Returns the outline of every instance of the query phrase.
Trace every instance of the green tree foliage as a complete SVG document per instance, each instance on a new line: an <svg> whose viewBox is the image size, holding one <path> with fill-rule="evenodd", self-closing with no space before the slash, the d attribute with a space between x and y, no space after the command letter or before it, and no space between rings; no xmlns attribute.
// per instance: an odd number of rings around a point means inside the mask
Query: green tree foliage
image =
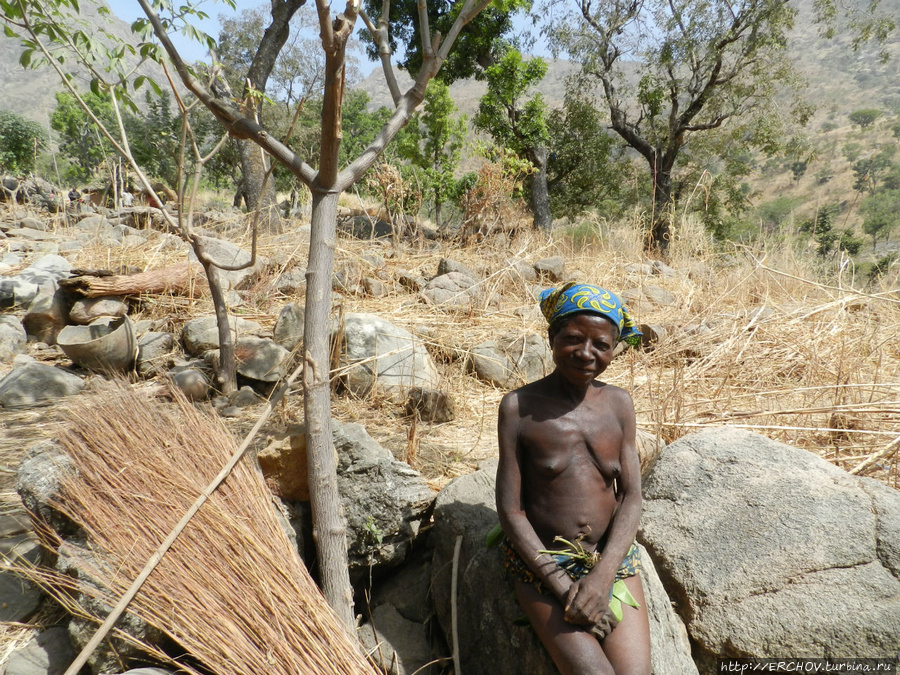
<svg viewBox="0 0 900 675"><path fill-rule="evenodd" d="M479 108L473 120L475 127L488 133L498 145L509 149L520 157L531 162L535 169L529 180L530 201L535 227L547 229L551 226L547 177L547 166L549 134L546 118L548 106L539 92L527 97L528 92L546 75L547 65L541 58L533 58L526 61L518 50L509 47L497 62L485 70L483 76L487 83L487 91L479 101Z"/></svg>
<svg viewBox="0 0 900 675"><path fill-rule="evenodd" d="M370 97L364 90L352 90L346 93L341 113L343 137L341 148L340 161L341 165L345 165L360 155L363 151L372 141L390 117L392 111L384 106L373 111L369 110Z"/></svg>
<svg viewBox="0 0 900 675"><path fill-rule="evenodd" d="M867 158L857 160L853 165L854 181L854 189L861 193L871 192L875 191L882 176L893 166L892 158L896 151L896 146L887 146L876 153Z"/></svg>
<svg viewBox="0 0 900 675"><path fill-rule="evenodd" d="M144 109L129 109L122 112L123 123L134 158L147 174L160 179L170 186L178 187L178 166L181 144L181 117L173 108L171 95L166 90L158 94L148 90L145 95ZM51 126L59 135L59 153L70 162L63 178L68 181L85 182L94 179L103 168L103 164L115 157L116 153L110 142L99 134L92 120L70 92L57 93L57 105L51 116ZM118 129L109 94L88 92L82 96L95 115L110 129ZM205 149L211 148L218 139L211 137L201 142ZM211 133L216 128L209 128L209 119L206 126Z"/></svg>
<svg viewBox="0 0 900 675"><path fill-rule="evenodd" d="M867 108L854 111L849 114L848 117L851 122L863 129L870 127L875 121L881 117L883 111L873 108Z"/></svg>
<svg viewBox="0 0 900 675"><path fill-rule="evenodd" d="M817 245L817 254L823 258L842 250L850 255L856 255L862 247L862 242L849 228L834 229L834 223L841 210L840 205L830 204L820 208L815 217L801 222L798 229L803 233L811 235Z"/></svg>
<svg viewBox="0 0 900 675"><path fill-rule="evenodd" d="M440 227L442 223L442 206L456 191L454 173L459 163L461 151L466 137L467 119L465 115L459 115L457 107L450 95L449 86L439 80L433 80L427 85L423 111L415 115L398 139L397 154L422 170L426 189L434 204L436 226Z"/></svg>
<svg viewBox="0 0 900 675"><path fill-rule="evenodd" d="M548 143L549 138L546 121L547 106L541 94L537 93L526 99L527 94L531 88L543 79L547 71L547 65L542 58L533 58L525 61L518 50L509 48L497 63L485 70L483 77L487 83L487 93L480 99L478 111L474 119L475 126L489 133L497 143L512 150L521 157L527 155L531 147Z"/></svg>
<svg viewBox="0 0 900 675"><path fill-rule="evenodd" d="M848 162L853 162L857 160L861 153L862 149L860 144L856 142L848 142L842 146L841 150L843 155Z"/></svg>
<svg viewBox="0 0 900 675"><path fill-rule="evenodd" d="M772 200L760 204L756 209L757 218L764 229L769 230L779 227L789 219L795 209L798 205L798 199L784 196L780 196Z"/></svg>
<svg viewBox="0 0 900 675"><path fill-rule="evenodd" d="M900 190L900 164L892 163L881 180L881 187L890 190Z"/></svg>
<svg viewBox="0 0 900 675"><path fill-rule="evenodd" d="M890 234L897 226L900 221L900 190L894 189L885 189L866 197L860 205L860 210L863 216L863 231L872 237L874 247L879 237L889 238Z"/></svg>
<svg viewBox="0 0 900 675"><path fill-rule="evenodd" d="M547 117L550 153L548 160L548 184L552 211L561 216L575 217L586 210L596 208L606 217L618 217L634 199L634 195L628 195L624 177L630 173L631 162L623 156L625 146L608 133L606 122L596 108L594 101L571 89L565 98L563 107L551 111Z"/></svg>
<svg viewBox="0 0 900 675"><path fill-rule="evenodd" d="M773 153L787 138L783 122L791 116L779 114L775 93L795 77L786 56L787 35L793 24L796 9L784 0L752 0L737 4L722 0L579 0L576 13L559 12L550 33L554 46L582 65L582 78L601 86L613 130L646 161L652 179L655 214L650 232L653 245L664 250L668 245L670 216L678 191L673 185L687 145L703 134L729 134L747 148L755 147ZM810 110L796 107L794 117L805 122ZM625 76L637 68L636 87Z"/></svg>
<svg viewBox="0 0 900 675"><path fill-rule="evenodd" d="M897 252L892 252L887 255L880 257L872 267L868 274L868 281L873 282L886 276L891 268L896 265L899 256Z"/></svg>
<svg viewBox="0 0 900 675"><path fill-rule="evenodd" d="M46 146L47 139L46 134L39 124L6 110L0 110L0 171L15 174L26 173L32 171L39 151Z"/></svg>
<svg viewBox="0 0 900 675"><path fill-rule="evenodd" d="M458 46L443 65L438 77L446 83L475 76L480 70L493 64L495 60L495 49L513 29L512 17L518 12L529 12L532 5L531 0L495 0L462 29L457 42ZM401 45L405 53L397 65L413 74L417 74L422 64L422 48L419 29L419 0L400 0L391 6L391 29L389 35L389 46L394 53ZM430 29L445 35L460 11L460 4L445 0L427 3L427 13ZM367 33L363 37L369 60L379 60L378 47ZM368 14L373 16L380 13L383 0L364 0L363 4Z"/></svg>
<svg viewBox="0 0 900 675"><path fill-rule="evenodd" d="M808 168L809 160L804 159L792 162L790 167L794 181L799 181L805 174Z"/></svg>
<svg viewBox="0 0 900 675"><path fill-rule="evenodd" d="M88 114L77 101L74 95L68 92L61 92L56 94L57 105L51 115L51 128L59 134L59 147L61 154L68 158L71 162L66 175L62 177L67 181L84 182L92 179L104 161L112 155L113 149L108 140L101 136ZM110 129L116 129L116 122L109 94L89 92L82 97L93 113Z"/></svg>
<svg viewBox="0 0 900 675"><path fill-rule="evenodd" d="M865 0L861 2L843 3L836 0L814 0L815 21L821 26L824 37L831 38L837 34L839 24L851 34L854 51L869 42L879 45L881 49L880 56L883 62L888 60L889 56L886 43L897 27L897 15L888 5L887 9L879 0Z"/></svg>
<svg viewBox="0 0 900 675"><path fill-rule="evenodd" d="M159 97L148 91L145 98L146 109L140 114L127 114L125 125L134 157L148 175L158 177L171 186L178 186L178 159L180 155L181 139L181 117L173 111L171 96L168 91L163 91Z"/></svg>

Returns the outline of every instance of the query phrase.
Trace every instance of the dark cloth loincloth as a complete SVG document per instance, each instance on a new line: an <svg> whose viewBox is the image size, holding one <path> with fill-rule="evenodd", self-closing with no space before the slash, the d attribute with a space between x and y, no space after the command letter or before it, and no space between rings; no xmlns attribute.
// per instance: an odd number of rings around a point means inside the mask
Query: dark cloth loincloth
<svg viewBox="0 0 900 675"><path fill-rule="evenodd" d="M542 582L531 570L506 538L504 542L505 563L504 568L506 573L511 579L532 585L541 593L550 594ZM592 568L562 552L552 556L557 565L565 571L572 579L577 581L587 575ZM633 543L617 571L615 577L616 581L637 575L641 569L640 555L637 546Z"/></svg>

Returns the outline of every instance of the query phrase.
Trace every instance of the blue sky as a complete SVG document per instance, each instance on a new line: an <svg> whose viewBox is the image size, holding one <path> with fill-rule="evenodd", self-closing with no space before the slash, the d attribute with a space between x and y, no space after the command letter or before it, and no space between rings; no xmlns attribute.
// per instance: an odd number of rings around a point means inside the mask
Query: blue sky
<svg viewBox="0 0 900 675"><path fill-rule="evenodd" d="M245 9L255 8L267 4L264 0L236 0L236 10L232 10L226 3L206 0L198 4L202 10L206 12L210 18L196 23L197 27L215 37L218 35L219 26L218 16L222 15L233 16L238 14ZM115 15L129 23L133 22L136 18L145 16L140 6L136 0L106 0ZM206 53L202 46L193 41L187 40L177 35L172 38L184 58L191 60L205 59Z"/></svg>

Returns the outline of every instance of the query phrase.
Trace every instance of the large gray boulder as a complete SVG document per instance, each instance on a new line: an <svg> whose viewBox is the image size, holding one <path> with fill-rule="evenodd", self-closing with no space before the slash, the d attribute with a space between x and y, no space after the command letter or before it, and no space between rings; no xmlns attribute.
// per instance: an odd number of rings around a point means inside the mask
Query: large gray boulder
<svg viewBox="0 0 900 675"><path fill-rule="evenodd" d="M13 652L9 657L4 670L5 675L62 675L76 657L76 653L72 645L66 628L62 626L56 626L41 631L23 647Z"/></svg>
<svg viewBox="0 0 900 675"><path fill-rule="evenodd" d="M128 313L128 306L122 296L105 296L93 298L80 298L73 303L69 313L69 319L74 323L84 325L89 324L98 318L105 316L121 317Z"/></svg>
<svg viewBox="0 0 900 675"><path fill-rule="evenodd" d="M348 543L351 578L359 581L371 567L389 567L399 565L407 558L424 522L428 519L435 495L422 476L403 462L395 460L389 451L380 445L359 424L342 424L333 420L333 438L338 457L338 486L348 525Z"/></svg>
<svg viewBox="0 0 900 675"><path fill-rule="evenodd" d="M555 666L530 626L517 624L524 616L515 599L513 586L503 572L503 555L500 546L486 547L485 536L498 521L495 504L496 459L475 473L456 479L443 489L435 503L432 539L435 545L432 569L432 590L437 618L449 642L451 635L451 584L454 548L457 537L462 537L458 574L457 619L463 672L488 672L498 675L520 675L524 673L557 673ZM689 675L697 672L692 662L686 631L672 609L649 555L642 551L644 566L642 577L651 627L652 675Z"/></svg>
<svg viewBox="0 0 900 675"><path fill-rule="evenodd" d="M388 604L383 604L371 610L371 620L358 628L357 635L366 652L382 672L388 675L436 675L439 671L434 661L433 653L428 640L427 630L424 624L407 620L394 608Z"/></svg>
<svg viewBox="0 0 900 675"><path fill-rule="evenodd" d="M31 362L16 368L0 380L0 407L19 407L33 405L45 401L72 395L79 393L84 387L84 381L76 375L46 364Z"/></svg>
<svg viewBox="0 0 900 675"><path fill-rule="evenodd" d="M453 272L459 273L475 281L479 280L481 276L462 263L449 258L442 258L439 263L436 276L441 276Z"/></svg>
<svg viewBox="0 0 900 675"><path fill-rule="evenodd" d="M70 305L70 298L68 293L60 288L53 291L41 291L34 299L22 320L22 324L28 336L36 340L50 345L54 345L59 334L67 325Z"/></svg>
<svg viewBox="0 0 900 675"><path fill-rule="evenodd" d="M237 267L243 265L248 265L251 260L251 252L225 240L201 235L199 238L204 251L215 263L230 267ZM243 284L257 275L264 269L266 261L263 256L257 255L253 265L237 270L219 270L219 277L225 291L239 289ZM198 260L192 248L189 252L189 260L194 261Z"/></svg>
<svg viewBox="0 0 900 675"><path fill-rule="evenodd" d="M550 373L554 367L552 356L546 337L534 334L525 335L519 334L508 334L497 340L486 341L474 347L471 351L470 367L479 379L504 389L511 389L536 380Z"/></svg>
<svg viewBox="0 0 900 675"><path fill-rule="evenodd" d="M62 484L74 474L75 468L71 458L55 440L46 440L30 446L25 452L17 470L16 489L22 502L34 523L36 532L42 537L53 531L62 536L69 536L78 530L77 526L55 506L58 500ZM54 542L50 538L43 543L52 551Z"/></svg>
<svg viewBox="0 0 900 675"><path fill-rule="evenodd" d="M372 389L404 399L412 387L439 389L440 378L436 368L422 341L407 331L373 314L351 313L344 317L342 357L345 364L352 366L346 372L345 381L349 389L357 395L367 395Z"/></svg>
<svg viewBox="0 0 900 675"><path fill-rule="evenodd" d="M484 293L480 283L466 274L456 271L453 271L440 275L427 282L419 295L423 302L429 305L438 305L452 307L470 307L483 302Z"/></svg>
<svg viewBox="0 0 900 675"><path fill-rule="evenodd" d="M183 326L181 336L185 351L193 356L202 356L205 352L219 348L218 326L216 316L206 316L188 320ZM262 327L258 323L233 316L229 316L229 322L233 343L245 336L259 336L262 331Z"/></svg>
<svg viewBox="0 0 900 675"><path fill-rule="evenodd" d="M52 254L42 257L17 275L0 280L0 307L9 307L17 305L27 307L43 288L51 294L55 291L57 282L61 279L70 276L71 264L64 258L58 255Z"/></svg>
<svg viewBox="0 0 900 675"><path fill-rule="evenodd" d="M276 382L287 375L290 364L290 352L270 339L249 336L239 339L235 345L236 369L237 373L243 377L260 382L271 383Z"/></svg>
<svg viewBox="0 0 900 675"><path fill-rule="evenodd" d="M26 348L27 334L19 318L12 315L0 315L0 362L7 362L12 360L15 356L24 352Z"/></svg>
<svg viewBox="0 0 900 675"><path fill-rule="evenodd" d="M770 657L777 654L801 657L882 657L895 655L900 649L900 493L870 480L855 478L809 452L796 449L746 431L722 428L684 437L663 450L644 484L644 513L639 538L650 551L688 629L701 673L713 673L716 657Z"/></svg>
<svg viewBox="0 0 900 675"><path fill-rule="evenodd" d="M82 611L73 615L68 626L69 637L79 652L84 649L97 630L97 620L85 618L84 613L103 621L114 608L103 599L110 597L101 582L96 577L98 569L105 578L116 573L107 567L108 563L101 556L95 555L88 545L76 539L62 541L59 547L56 568L57 572L72 579L76 588L73 597ZM165 638L163 632L127 610L116 623L116 630L128 634L128 638L113 636L104 640L88 657L87 664L95 674L120 673L123 664L145 661L146 653L137 644L161 645Z"/></svg>
<svg viewBox="0 0 900 675"><path fill-rule="evenodd" d="M149 331L140 337L138 343L139 352L136 361L136 368L139 374L144 377L151 377L165 371L168 366L175 343L174 336L167 332Z"/></svg>
<svg viewBox="0 0 900 675"><path fill-rule="evenodd" d="M273 340L278 344L288 350L292 350L303 341L305 325L305 306L300 303L291 302L285 305L281 310L273 330Z"/></svg>
<svg viewBox="0 0 900 675"><path fill-rule="evenodd" d="M39 562L41 557L41 547L36 537L28 532L0 539L0 622L19 622L24 620L36 611L43 594L42 590L31 581L21 574L20 571L31 568Z"/></svg>

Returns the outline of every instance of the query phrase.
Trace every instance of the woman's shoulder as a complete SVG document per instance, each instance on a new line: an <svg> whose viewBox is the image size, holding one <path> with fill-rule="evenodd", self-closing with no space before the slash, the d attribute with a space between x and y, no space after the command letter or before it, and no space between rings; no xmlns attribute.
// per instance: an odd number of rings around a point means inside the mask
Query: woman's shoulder
<svg viewBox="0 0 900 675"><path fill-rule="evenodd" d="M548 395L548 391L546 382L547 378L543 378L524 385L505 394L502 398L500 404L501 408L517 408L526 403L529 399L544 397Z"/></svg>
<svg viewBox="0 0 900 675"><path fill-rule="evenodd" d="M627 390L612 384L597 381L594 388L598 395L601 395L614 404L626 405L632 408L633 404L632 399L630 394Z"/></svg>

